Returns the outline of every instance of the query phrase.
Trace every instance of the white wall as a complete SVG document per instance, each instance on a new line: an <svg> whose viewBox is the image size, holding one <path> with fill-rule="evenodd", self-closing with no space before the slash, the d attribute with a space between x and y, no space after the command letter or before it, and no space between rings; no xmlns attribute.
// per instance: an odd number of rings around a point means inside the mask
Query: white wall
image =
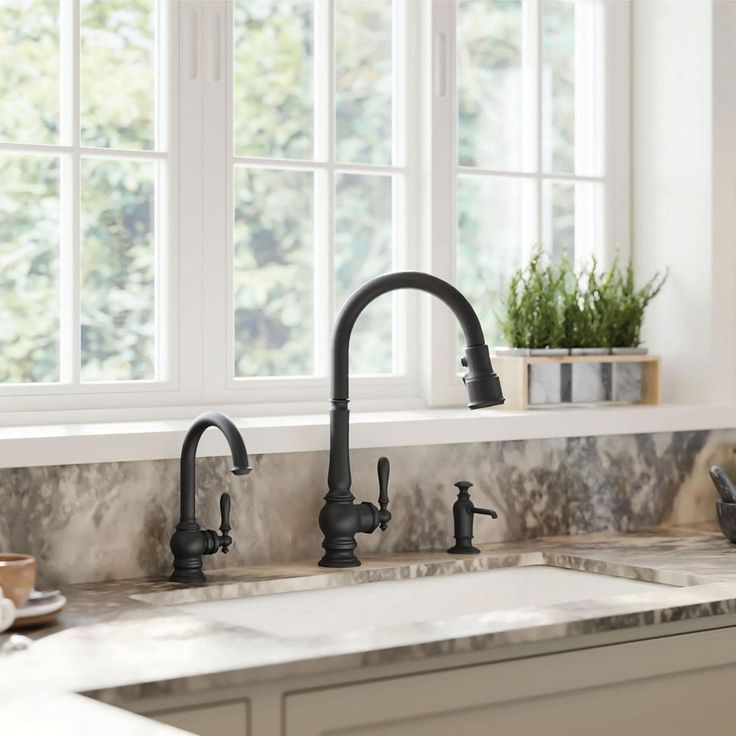
<svg viewBox="0 0 736 736"><path fill-rule="evenodd" d="M732 141L736 133L733 47L736 40L736 3L701 0L633 0L632 11L632 254L641 281L669 265L671 278L662 294L651 305L644 336L651 350L663 356L665 402L733 404L736 373L734 326L734 185L736 181L736 158Z"/></svg>
<svg viewBox="0 0 736 736"><path fill-rule="evenodd" d="M714 402L736 404L736 4L730 0L720 0L714 3L713 32L713 185L712 189L713 241L712 259L714 266L711 281L713 300L711 327L712 344L711 397Z"/></svg>

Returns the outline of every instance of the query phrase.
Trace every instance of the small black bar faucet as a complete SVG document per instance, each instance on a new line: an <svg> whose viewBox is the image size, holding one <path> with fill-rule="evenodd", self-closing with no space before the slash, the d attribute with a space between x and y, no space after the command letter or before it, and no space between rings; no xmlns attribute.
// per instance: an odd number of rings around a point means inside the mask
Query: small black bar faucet
<svg viewBox="0 0 736 736"><path fill-rule="evenodd" d="M219 535L214 530L201 530L195 516L195 481L196 453L199 441L204 431L210 427L217 427L225 436L230 448L233 464L231 472L236 475L244 475L251 471L246 448L241 435L232 421L221 412L208 412L197 417L186 434L182 447L180 463L180 518L170 542L170 546L174 557L174 570L170 578L173 582L194 583L205 581L201 555L215 554L220 548L225 554L232 543L229 533L230 495L222 493L220 500L221 522Z"/></svg>
<svg viewBox="0 0 736 736"><path fill-rule="evenodd" d="M380 458L378 465L379 489L379 508L368 502L355 505L352 492L349 451L349 341L354 324L365 307L380 295L398 289L417 289L436 296L450 307L463 329L466 345L461 363L467 370L462 378L467 390L470 410L504 403L499 378L493 371L488 350L478 316L468 301L455 287L443 280L426 273L408 271L382 275L369 281L350 297L339 312L333 331L332 346L330 429L330 447L327 494L318 520L324 536L323 547L325 551L319 565L329 567L353 567L361 564L354 551L357 546L355 536L358 532L371 533L379 526L384 530L391 518L388 508L388 487L389 463L387 458Z"/></svg>

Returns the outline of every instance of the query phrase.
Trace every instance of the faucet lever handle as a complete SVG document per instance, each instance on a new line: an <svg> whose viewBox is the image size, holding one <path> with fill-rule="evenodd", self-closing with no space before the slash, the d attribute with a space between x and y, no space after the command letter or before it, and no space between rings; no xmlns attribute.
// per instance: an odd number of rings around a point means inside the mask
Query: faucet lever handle
<svg viewBox="0 0 736 736"><path fill-rule="evenodd" d="M227 553L232 542L229 532L231 530L230 521L230 515L231 501L229 493L222 493L220 497L220 507L221 517L220 530L223 534L220 538L220 543L223 553Z"/></svg>
<svg viewBox="0 0 736 736"><path fill-rule="evenodd" d="M379 487L379 496L378 500L380 509L379 514L380 526L382 530L386 530L388 523L391 518L391 514L388 510L389 499L388 492L388 488L390 468L390 464L387 457L381 456L378 461L377 468Z"/></svg>

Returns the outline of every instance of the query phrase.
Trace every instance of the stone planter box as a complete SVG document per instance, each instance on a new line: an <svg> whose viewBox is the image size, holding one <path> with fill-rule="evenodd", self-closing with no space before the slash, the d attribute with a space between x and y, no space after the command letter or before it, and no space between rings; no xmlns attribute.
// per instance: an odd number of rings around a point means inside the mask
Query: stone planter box
<svg viewBox="0 0 736 736"><path fill-rule="evenodd" d="M607 401L611 394L612 377L610 368L610 364L594 361L576 361L560 368L563 375L569 371L570 375L570 387L569 402L574 403L601 403ZM570 355L574 357L585 356L605 356L609 354L609 350L605 348L583 348L570 350ZM532 369L532 380L534 377L534 369Z"/></svg>
<svg viewBox="0 0 736 736"><path fill-rule="evenodd" d="M644 349L618 349L614 352L603 348L574 350L571 355L567 350L531 350L497 349L492 360L494 368L500 378L508 409L519 409L589 405L637 404L661 404L660 357L647 355Z"/></svg>

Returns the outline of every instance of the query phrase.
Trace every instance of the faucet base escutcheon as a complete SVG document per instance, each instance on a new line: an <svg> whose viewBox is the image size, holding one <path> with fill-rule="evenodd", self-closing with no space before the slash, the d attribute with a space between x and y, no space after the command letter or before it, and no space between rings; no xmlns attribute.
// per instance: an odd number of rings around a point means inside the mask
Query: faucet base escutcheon
<svg viewBox="0 0 736 736"><path fill-rule="evenodd" d="M319 518L320 527L324 535L323 548L325 552L318 564L324 567L360 567L360 560L353 554L357 546L355 539L355 533L371 533L379 526L385 526L390 520L390 511L377 509L372 503L366 502L355 504L352 496L337 500L328 493Z"/></svg>

